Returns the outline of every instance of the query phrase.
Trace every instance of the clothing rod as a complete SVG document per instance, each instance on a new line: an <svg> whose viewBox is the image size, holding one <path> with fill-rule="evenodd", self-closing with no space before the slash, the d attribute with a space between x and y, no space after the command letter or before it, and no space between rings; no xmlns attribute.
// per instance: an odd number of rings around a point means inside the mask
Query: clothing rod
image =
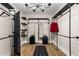
<svg viewBox="0 0 79 59"><path fill-rule="evenodd" d="M49 22L49 18L30 18L27 20L31 21L29 20L48 20Z"/></svg>
<svg viewBox="0 0 79 59"><path fill-rule="evenodd" d="M7 11L0 7L0 9L4 11L5 12L9 13L10 15L14 16L14 15Z"/></svg>
<svg viewBox="0 0 79 59"><path fill-rule="evenodd" d="M0 39L1 40L8 38L13 37L13 35L9 35L9 36L1 38Z"/></svg>
<svg viewBox="0 0 79 59"><path fill-rule="evenodd" d="M56 35L68 38L74 38L79 39L79 36L71 37L60 34L56 34Z"/></svg>
<svg viewBox="0 0 79 59"><path fill-rule="evenodd" d="M53 17L54 19L58 17L60 15L65 11L74 5L76 3L67 3L57 14Z"/></svg>
<svg viewBox="0 0 79 59"><path fill-rule="evenodd" d="M63 14L62 13L60 17L56 18L57 20L62 17L70 11L71 10L68 11Z"/></svg>
<svg viewBox="0 0 79 59"><path fill-rule="evenodd" d="M69 36L62 35L60 34L56 34L56 35L64 37L69 38Z"/></svg>
<svg viewBox="0 0 79 59"><path fill-rule="evenodd" d="M0 9L4 11L5 12L6 12L15 17L16 16L7 11L0 7Z"/></svg>
<svg viewBox="0 0 79 59"><path fill-rule="evenodd" d="M41 23L51 23L49 22L38 22ZM27 22L30 23L39 23L37 22Z"/></svg>

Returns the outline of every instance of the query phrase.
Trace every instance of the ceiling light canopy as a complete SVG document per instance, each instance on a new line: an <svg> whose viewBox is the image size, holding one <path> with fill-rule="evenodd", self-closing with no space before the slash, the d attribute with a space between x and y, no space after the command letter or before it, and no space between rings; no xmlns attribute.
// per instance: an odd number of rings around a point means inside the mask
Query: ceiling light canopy
<svg viewBox="0 0 79 59"><path fill-rule="evenodd" d="M28 6L28 4L24 4L27 6Z"/></svg>
<svg viewBox="0 0 79 59"><path fill-rule="evenodd" d="M42 3L29 3L31 4L26 3L25 6L29 8L30 8L34 9L31 11L36 12L38 8L40 10L43 12L53 4L49 3L46 5L45 5Z"/></svg>
<svg viewBox="0 0 79 59"><path fill-rule="evenodd" d="M51 3L48 3L48 6L51 6Z"/></svg>

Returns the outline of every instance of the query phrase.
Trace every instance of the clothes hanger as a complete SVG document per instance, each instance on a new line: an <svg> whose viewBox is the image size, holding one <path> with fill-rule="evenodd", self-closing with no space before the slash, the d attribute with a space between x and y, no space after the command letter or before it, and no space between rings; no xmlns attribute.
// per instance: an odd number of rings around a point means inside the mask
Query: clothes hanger
<svg viewBox="0 0 79 59"><path fill-rule="evenodd" d="M0 15L1 16L4 14L8 15L6 16L11 16L5 12L2 12Z"/></svg>

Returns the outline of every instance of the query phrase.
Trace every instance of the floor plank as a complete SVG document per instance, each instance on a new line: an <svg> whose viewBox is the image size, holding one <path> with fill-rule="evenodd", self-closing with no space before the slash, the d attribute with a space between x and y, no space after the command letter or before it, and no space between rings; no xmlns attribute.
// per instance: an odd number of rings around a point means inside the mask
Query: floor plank
<svg viewBox="0 0 79 59"><path fill-rule="evenodd" d="M23 44L21 47L21 56L32 56L35 48L35 45L31 44L32 45L28 44Z"/></svg>
<svg viewBox="0 0 79 59"><path fill-rule="evenodd" d="M59 48L57 51L57 47L55 45L49 44L50 45L46 45L46 48L49 56L65 56L65 55Z"/></svg>
<svg viewBox="0 0 79 59"><path fill-rule="evenodd" d="M37 44L23 44L21 47L21 56L33 56L36 45ZM59 49L57 50L56 46L52 44L44 44L45 47L46 45L46 49L49 56L65 56L65 54Z"/></svg>

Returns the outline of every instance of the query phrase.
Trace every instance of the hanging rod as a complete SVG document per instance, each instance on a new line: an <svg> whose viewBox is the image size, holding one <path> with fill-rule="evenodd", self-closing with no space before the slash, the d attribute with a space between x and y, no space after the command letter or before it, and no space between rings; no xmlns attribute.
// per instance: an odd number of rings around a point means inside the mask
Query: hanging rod
<svg viewBox="0 0 79 59"><path fill-rule="evenodd" d="M15 17L16 16L10 13L11 13L0 7L1 10L2 10L10 15L11 15ZM13 18L13 20L16 18ZM17 17L16 17L17 18Z"/></svg>
<svg viewBox="0 0 79 59"><path fill-rule="evenodd" d="M38 22L41 23L51 23L49 22ZM27 22L30 23L39 23L37 22Z"/></svg>
<svg viewBox="0 0 79 59"><path fill-rule="evenodd" d="M22 19L27 20L27 18L25 17L21 17Z"/></svg>
<svg viewBox="0 0 79 59"><path fill-rule="evenodd" d="M69 3L63 7L53 18L56 18L69 8L75 4L76 3Z"/></svg>
<svg viewBox="0 0 79 59"><path fill-rule="evenodd" d="M62 13L59 18L58 16L56 19L57 20L62 17L66 14L70 12L70 10L69 10L63 14Z"/></svg>
<svg viewBox="0 0 79 59"><path fill-rule="evenodd" d="M0 39L1 40L12 37L15 35L9 35L9 36L1 38Z"/></svg>
<svg viewBox="0 0 79 59"><path fill-rule="evenodd" d="M49 22L49 18L30 18L27 20L31 21L29 20L48 20Z"/></svg>
<svg viewBox="0 0 79 59"><path fill-rule="evenodd" d="M14 16L14 15L4 9L0 7L0 9L7 13L8 13L13 16Z"/></svg>
<svg viewBox="0 0 79 59"><path fill-rule="evenodd" d="M71 37L59 34L56 34L56 35L68 38L74 38L79 39L79 36Z"/></svg>

